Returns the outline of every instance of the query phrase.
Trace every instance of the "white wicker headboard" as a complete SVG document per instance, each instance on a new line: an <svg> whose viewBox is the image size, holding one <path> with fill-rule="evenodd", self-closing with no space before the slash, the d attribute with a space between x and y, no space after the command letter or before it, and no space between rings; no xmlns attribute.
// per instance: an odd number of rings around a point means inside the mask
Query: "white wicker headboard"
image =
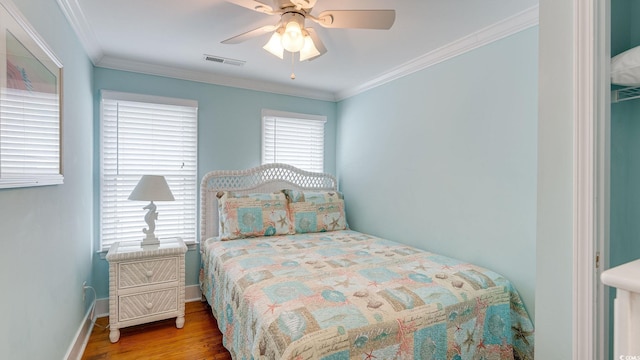
<svg viewBox="0 0 640 360"><path fill-rule="evenodd" d="M232 191L242 193L271 192L285 189L308 190L337 190L337 182L335 176L325 173L318 173L308 172L292 166L284 164L272 163L245 170L230 171L226 170L211 171L204 176L201 182L200 203L201 201L200 242L218 235L219 222L218 215L218 207L216 194L220 191Z"/></svg>

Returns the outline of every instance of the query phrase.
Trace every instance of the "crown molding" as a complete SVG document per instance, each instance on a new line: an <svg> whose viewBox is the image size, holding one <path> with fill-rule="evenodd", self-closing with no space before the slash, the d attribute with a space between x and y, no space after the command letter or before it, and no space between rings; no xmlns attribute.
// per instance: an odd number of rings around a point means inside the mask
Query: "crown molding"
<svg viewBox="0 0 640 360"><path fill-rule="evenodd" d="M291 86L270 82L226 76L203 71L186 70L168 66L158 65L105 55L82 10L77 0L56 0L63 13L77 35L81 43L94 66L112 69L166 77L245 89L313 99L333 102L337 99L332 92Z"/></svg>
<svg viewBox="0 0 640 360"><path fill-rule="evenodd" d="M58 67L63 68L63 64L60 60L35 29L24 16L17 6L10 0L0 0L0 7L4 7L10 16L29 36L35 43ZM2 19L3 23L7 19Z"/></svg>
<svg viewBox="0 0 640 360"><path fill-rule="evenodd" d="M83 13L77 0L57 0L60 7L79 38L94 66L112 69L180 79L192 81L305 98L327 101L340 101L447 60L534 26L538 24L539 14L539 5L534 6L515 15L455 41L388 71L362 84L336 92L323 91L315 89L308 89L271 82L226 76L207 72L182 69L174 67L152 64L108 56L104 54Z"/></svg>
<svg viewBox="0 0 640 360"><path fill-rule="evenodd" d="M59 6L78 37L92 63L95 65L101 60L104 55L98 41L90 27L82 10L78 3L78 0L56 0Z"/></svg>
<svg viewBox="0 0 640 360"><path fill-rule="evenodd" d="M502 39L529 28L538 25L539 19L539 6L536 5L511 17L496 23L469 35L459 39L395 68L388 71L369 81L357 86L340 91L335 94L336 101L340 101L400 78L442 62L498 40Z"/></svg>
<svg viewBox="0 0 640 360"><path fill-rule="evenodd" d="M285 95L334 102L335 98L333 93L314 89L309 89L285 85L276 83L236 77L232 77L201 71L196 71L161 65L154 64L107 56L105 56L95 65L99 67L124 71L128 71L145 74L211 84Z"/></svg>

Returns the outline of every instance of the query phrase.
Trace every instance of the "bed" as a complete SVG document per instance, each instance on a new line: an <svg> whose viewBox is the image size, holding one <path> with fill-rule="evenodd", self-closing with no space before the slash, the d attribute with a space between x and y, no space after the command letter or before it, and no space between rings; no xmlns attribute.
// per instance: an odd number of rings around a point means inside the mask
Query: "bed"
<svg viewBox="0 0 640 360"><path fill-rule="evenodd" d="M345 217L344 202L334 177L328 174L310 173L284 164L270 164L243 171L214 171L204 176L201 185L201 240L202 266L200 276L201 288L223 335L223 343L234 359L509 359L534 359L534 330L520 297L510 282L500 274L465 262L349 229Z"/></svg>

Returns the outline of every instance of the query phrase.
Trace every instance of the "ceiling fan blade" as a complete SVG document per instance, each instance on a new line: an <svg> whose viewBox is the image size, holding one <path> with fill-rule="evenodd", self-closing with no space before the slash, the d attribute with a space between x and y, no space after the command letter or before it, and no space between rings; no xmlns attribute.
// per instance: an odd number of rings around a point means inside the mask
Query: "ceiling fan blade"
<svg viewBox="0 0 640 360"><path fill-rule="evenodd" d="M293 5L302 9L308 10L312 9L315 5L317 0L290 0L290 1Z"/></svg>
<svg viewBox="0 0 640 360"><path fill-rule="evenodd" d="M230 3L252 10L268 14L273 14L273 9L271 6L255 0L224 0Z"/></svg>
<svg viewBox="0 0 640 360"><path fill-rule="evenodd" d="M317 34L313 28L307 28L305 29L311 38L316 48L318 51L320 53L312 57L307 58L306 60L313 60L327 52L327 50L320 38Z"/></svg>
<svg viewBox="0 0 640 360"><path fill-rule="evenodd" d="M316 19L311 18L322 26L328 28L349 28L372 29L390 29L395 21L395 10L328 10L319 14Z"/></svg>
<svg viewBox="0 0 640 360"><path fill-rule="evenodd" d="M258 36L271 32L277 29L277 25L267 25L241 34L230 38L223 41L220 43L227 44L237 44Z"/></svg>

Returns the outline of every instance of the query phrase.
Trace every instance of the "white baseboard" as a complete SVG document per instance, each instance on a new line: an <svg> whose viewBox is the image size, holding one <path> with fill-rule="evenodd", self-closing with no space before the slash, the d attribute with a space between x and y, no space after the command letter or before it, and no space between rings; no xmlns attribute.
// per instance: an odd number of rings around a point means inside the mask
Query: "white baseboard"
<svg viewBox="0 0 640 360"><path fill-rule="evenodd" d="M91 317L94 304L88 309L78 330L75 335L74 340L69 347L66 354L63 359L72 360L79 360L82 356L85 348L87 344L93 327L93 320Z"/></svg>
<svg viewBox="0 0 640 360"><path fill-rule="evenodd" d="M109 316L109 298L104 298L100 299L96 299L96 309L95 314L96 312L95 318L104 317Z"/></svg>
<svg viewBox="0 0 640 360"><path fill-rule="evenodd" d="M185 301L188 302L202 301L202 293L199 285L191 285L189 286L185 286Z"/></svg>
<svg viewBox="0 0 640 360"><path fill-rule="evenodd" d="M95 306L94 316L90 318L93 309L89 308L77 333L64 359L69 360L80 360L87 344L96 318L109 316L109 298L96 299L94 306ZM201 301L202 295L199 285L190 285L185 287L185 301L188 302Z"/></svg>

